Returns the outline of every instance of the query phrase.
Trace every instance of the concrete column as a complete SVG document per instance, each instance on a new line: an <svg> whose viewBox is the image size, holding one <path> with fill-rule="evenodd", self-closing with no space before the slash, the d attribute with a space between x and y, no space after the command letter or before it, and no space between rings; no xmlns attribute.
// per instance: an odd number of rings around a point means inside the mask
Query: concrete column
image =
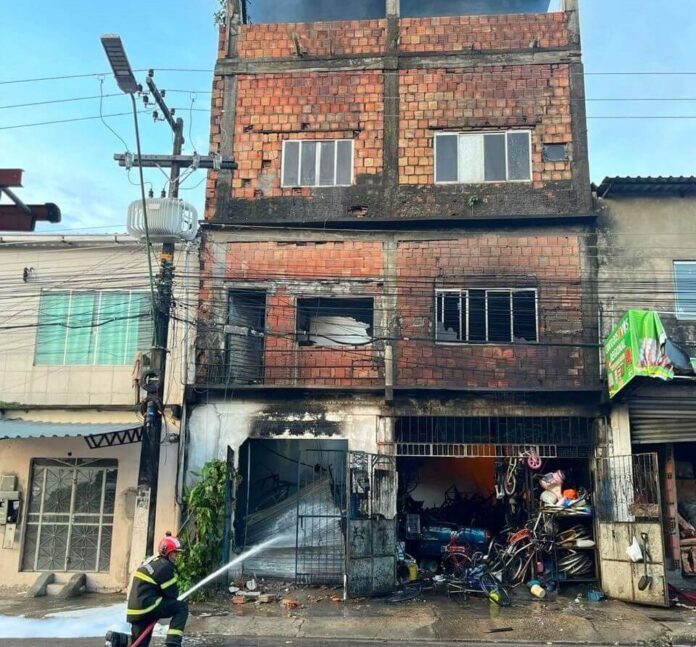
<svg viewBox="0 0 696 647"><path fill-rule="evenodd" d="M613 406L611 413L611 438L608 444L608 452L609 456L629 456L632 452L629 413L627 404L617 404Z"/></svg>
<svg viewBox="0 0 696 647"><path fill-rule="evenodd" d="M386 0L386 16L400 16L400 0Z"/></svg>

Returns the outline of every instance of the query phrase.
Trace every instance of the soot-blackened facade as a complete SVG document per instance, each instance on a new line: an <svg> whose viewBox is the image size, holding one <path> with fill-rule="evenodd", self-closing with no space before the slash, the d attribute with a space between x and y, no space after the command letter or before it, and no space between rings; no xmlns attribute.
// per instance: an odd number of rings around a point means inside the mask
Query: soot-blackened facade
<svg viewBox="0 0 696 647"><path fill-rule="evenodd" d="M564 11L444 16L400 16L398 0L386 0L383 17L325 22L243 24L241 7L232 1L221 33L213 87L211 148L237 161L237 170L210 172L202 249L196 371L189 389L189 466L193 468L231 448L238 456L265 455L266 450L244 448L250 440L263 444L281 438L299 443L291 452L329 451L329 444L342 438L350 450L390 453L403 420L475 417L487 428L517 429L532 443L541 418L545 429L576 428L568 421L593 418L599 389L592 201L588 173L583 75L576 1L566 0ZM241 466L249 484L254 483L254 464Z"/></svg>

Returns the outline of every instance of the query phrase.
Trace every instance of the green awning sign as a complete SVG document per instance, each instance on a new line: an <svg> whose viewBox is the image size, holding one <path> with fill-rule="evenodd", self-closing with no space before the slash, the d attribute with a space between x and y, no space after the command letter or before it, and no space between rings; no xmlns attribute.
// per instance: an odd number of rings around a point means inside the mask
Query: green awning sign
<svg viewBox="0 0 696 647"><path fill-rule="evenodd" d="M622 317L617 325L604 341L604 352L608 383L609 394L612 398L635 377L640 376L656 377L667 380L674 377L673 366L665 352L666 334L658 314L650 311L629 310Z"/></svg>

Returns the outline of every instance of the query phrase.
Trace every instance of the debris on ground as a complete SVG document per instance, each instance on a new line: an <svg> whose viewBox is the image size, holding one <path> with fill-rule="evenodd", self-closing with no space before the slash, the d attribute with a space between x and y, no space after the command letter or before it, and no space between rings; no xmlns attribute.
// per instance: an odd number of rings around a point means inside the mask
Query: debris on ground
<svg viewBox="0 0 696 647"><path fill-rule="evenodd" d="M287 609L292 609L297 608L301 605L300 604L298 600L293 598L284 598L282 601L282 606Z"/></svg>

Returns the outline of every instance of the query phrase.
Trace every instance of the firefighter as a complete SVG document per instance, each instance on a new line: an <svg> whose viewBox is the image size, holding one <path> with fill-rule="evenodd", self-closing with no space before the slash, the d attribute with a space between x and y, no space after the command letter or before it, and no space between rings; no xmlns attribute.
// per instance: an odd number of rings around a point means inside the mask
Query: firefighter
<svg viewBox="0 0 696 647"><path fill-rule="evenodd" d="M188 606L186 602L177 600L179 594L175 569L176 556L184 549L178 538L168 533L158 545L158 554L147 559L135 572L128 599L127 620L132 625L131 642L123 634L107 635L107 645L114 647L125 647L138 639L153 623L162 618L171 618L164 646L173 647L181 647L184 630L188 615ZM150 644L151 633L138 645L146 647Z"/></svg>

